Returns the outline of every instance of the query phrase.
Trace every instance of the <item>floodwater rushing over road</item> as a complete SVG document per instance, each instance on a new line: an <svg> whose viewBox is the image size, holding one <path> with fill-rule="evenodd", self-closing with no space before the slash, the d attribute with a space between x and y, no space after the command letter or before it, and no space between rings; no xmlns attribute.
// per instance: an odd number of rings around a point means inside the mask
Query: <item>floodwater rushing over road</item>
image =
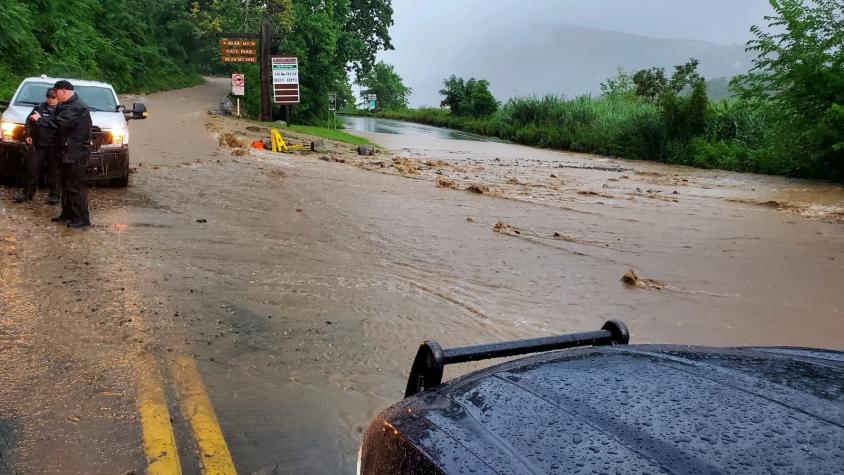
<svg viewBox="0 0 844 475"><path fill-rule="evenodd" d="M496 139L460 131L421 124L394 120L365 117L347 116L340 116L347 129L362 132L408 136L414 136L420 138L446 139L476 141L501 141Z"/></svg>
<svg viewBox="0 0 844 475"><path fill-rule="evenodd" d="M632 330L632 341L714 345L796 345L844 349L844 222L844 192L835 185L685 168L534 149L503 143L446 139L432 135L361 132L387 150L374 158L359 158L344 144L330 143L328 152L284 155L218 147L217 137L266 133L251 125L206 114L228 90L228 81L213 80L206 86L148 96L149 121L132 123L134 175L129 189L96 189L93 194L93 229L78 233L48 223L55 211L40 203L14 206L9 188L0 188L0 351L0 470L28 473L119 473L146 470L152 448L172 455L185 473L200 473L208 462L230 459L238 473L351 473L361 433L375 413L400 399L417 345L424 339L438 339L445 347L597 329L607 318L623 319ZM151 436L171 429L173 438L151 445ZM632 269L642 278L632 286L620 281ZM447 368L447 378L476 367Z"/></svg>

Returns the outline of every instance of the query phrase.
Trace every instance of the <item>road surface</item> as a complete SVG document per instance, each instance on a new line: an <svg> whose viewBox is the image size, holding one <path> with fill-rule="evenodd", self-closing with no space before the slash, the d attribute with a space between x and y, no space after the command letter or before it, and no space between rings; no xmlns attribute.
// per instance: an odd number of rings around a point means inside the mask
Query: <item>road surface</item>
<svg viewBox="0 0 844 475"><path fill-rule="evenodd" d="M389 150L354 167L343 153L235 156L218 145L207 112L228 90L228 81L213 80L204 86L145 97L151 119L131 124L134 172L129 189L98 189L93 192L92 229L75 232L48 222L56 212L42 203L13 205L9 188L0 189L0 419L0 473L174 473L351 473L361 432L375 413L400 399L417 343L430 337L450 346L596 329L608 318L623 319L632 330L632 341L724 345L799 345L843 349L844 224L835 215L842 191L830 185L684 169L531 149L508 144L362 132ZM624 285L619 278L632 268L643 277L639 287ZM482 186L477 194L461 190L469 182ZM446 377L470 370L449 367Z"/></svg>

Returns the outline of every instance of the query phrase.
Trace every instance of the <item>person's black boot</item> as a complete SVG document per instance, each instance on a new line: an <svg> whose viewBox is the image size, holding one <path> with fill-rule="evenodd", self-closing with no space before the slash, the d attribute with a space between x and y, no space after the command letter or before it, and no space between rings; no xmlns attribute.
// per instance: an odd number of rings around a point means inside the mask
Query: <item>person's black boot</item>
<svg viewBox="0 0 844 475"><path fill-rule="evenodd" d="M51 221L54 222L59 223L69 221L69 218L68 218L63 215L61 215L51 218Z"/></svg>
<svg viewBox="0 0 844 475"><path fill-rule="evenodd" d="M51 194L48 196L48 200L47 200L50 205L55 205L60 203L61 201L61 197L55 194Z"/></svg>
<svg viewBox="0 0 844 475"><path fill-rule="evenodd" d="M91 225L90 220L86 219L74 219L70 221L69 221L67 225L67 227L77 229L79 229L87 227Z"/></svg>
<svg viewBox="0 0 844 475"><path fill-rule="evenodd" d="M23 203L25 202L30 201L34 198L22 192L17 192L13 197L14 202L17 203Z"/></svg>

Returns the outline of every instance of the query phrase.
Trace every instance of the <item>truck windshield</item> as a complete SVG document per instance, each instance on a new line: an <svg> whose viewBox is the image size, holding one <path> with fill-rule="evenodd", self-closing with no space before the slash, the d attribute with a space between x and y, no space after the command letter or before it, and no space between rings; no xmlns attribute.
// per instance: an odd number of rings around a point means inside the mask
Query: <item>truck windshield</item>
<svg viewBox="0 0 844 475"><path fill-rule="evenodd" d="M75 91L88 106L91 111L116 111L117 104L111 89L105 87L95 86L75 86ZM14 103L15 106L34 106L39 104L45 100L45 95L48 88L52 87L53 83L31 82L24 84Z"/></svg>

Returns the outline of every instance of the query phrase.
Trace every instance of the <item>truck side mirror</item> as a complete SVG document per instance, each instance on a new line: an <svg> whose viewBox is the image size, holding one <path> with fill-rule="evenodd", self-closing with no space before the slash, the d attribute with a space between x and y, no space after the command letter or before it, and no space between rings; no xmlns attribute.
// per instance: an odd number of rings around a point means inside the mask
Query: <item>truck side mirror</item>
<svg viewBox="0 0 844 475"><path fill-rule="evenodd" d="M132 114L131 118L136 120L145 119L148 117L147 107L142 103L134 103L133 105Z"/></svg>

